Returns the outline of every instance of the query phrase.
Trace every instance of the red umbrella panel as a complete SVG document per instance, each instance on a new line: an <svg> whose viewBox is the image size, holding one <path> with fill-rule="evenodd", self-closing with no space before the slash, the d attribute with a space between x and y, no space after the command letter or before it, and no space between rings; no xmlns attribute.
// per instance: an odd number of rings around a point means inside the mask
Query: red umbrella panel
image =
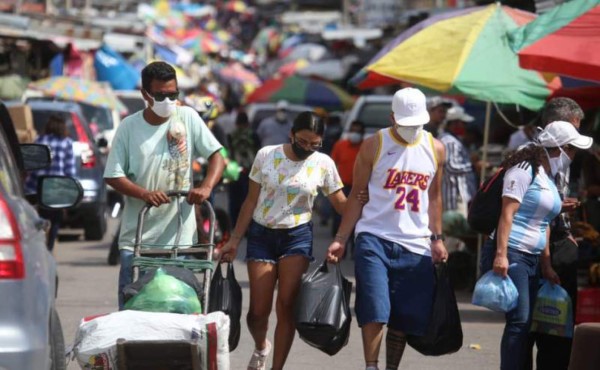
<svg viewBox="0 0 600 370"><path fill-rule="evenodd" d="M512 48L518 53L520 66L523 68L569 76L580 79L600 81L600 17L600 0L578 0L566 2L541 16L530 23L513 31L509 35Z"/></svg>

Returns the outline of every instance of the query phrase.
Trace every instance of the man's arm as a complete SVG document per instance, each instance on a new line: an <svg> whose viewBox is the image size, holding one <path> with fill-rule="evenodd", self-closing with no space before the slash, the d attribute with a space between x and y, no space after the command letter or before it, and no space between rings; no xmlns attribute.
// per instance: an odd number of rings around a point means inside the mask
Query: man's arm
<svg viewBox="0 0 600 370"><path fill-rule="evenodd" d="M194 204L199 204L210 197L213 188L217 185L221 178L225 165L225 161L219 150L213 153L208 159L208 167L207 174L200 186L191 190L188 196L188 202Z"/></svg>
<svg viewBox="0 0 600 370"><path fill-rule="evenodd" d="M429 219L429 228L434 235L442 233L442 180L444 164L446 160L445 149L444 145L438 139L433 139L434 149L436 155L438 168L430 186L428 191L429 201L429 207L428 211ZM442 240L436 240L431 242L431 249L432 261L435 263L447 260L448 254Z"/></svg>
<svg viewBox="0 0 600 370"><path fill-rule="evenodd" d="M118 192L124 195L142 200L147 203L149 203L156 207L162 204L171 202L164 192L160 191L150 191L136 184L126 177L116 177L114 178L105 178L105 182L112 187Z"/></svg>
<svg viewBox="0 0 600 370"><path fill-rule="evenodd" d="M380 145L380 135L374 135L363 142L359 151L354 167L352 188L345 207L340 226L333 242L328 249L327 259L331 262L337 262L344 252L345 244L361 215L364 204L360 202L358 195L361 191L367 191L370 178L376 154Z"/></svg>

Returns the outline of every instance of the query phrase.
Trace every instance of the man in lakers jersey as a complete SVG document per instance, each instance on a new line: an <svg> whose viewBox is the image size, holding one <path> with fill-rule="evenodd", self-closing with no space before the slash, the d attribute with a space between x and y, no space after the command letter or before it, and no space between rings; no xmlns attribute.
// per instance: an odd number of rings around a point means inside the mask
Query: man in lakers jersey
<svg viewBox="0 0 600 370"><path fill-rule="evenodd" d="M334 241L329 247L327 259L336 263L343 254L345 244L355 226L356 317L362 332L364 354L367 370L376 370L383 333L383 325L387 323L386 348L386 370L397 369L403 354L407 334L424 335L430 318L434 287L434 277L433 264L446 260L448 255L443 243L441 181L445 155L444 145L423 129L423 125L429 121L425 96L419 89L405 88L396 92L392 101L392 125L364 141L355 164L352 192ZM363 206L357 200L356 193L368 188L369 202Z"/></svg>

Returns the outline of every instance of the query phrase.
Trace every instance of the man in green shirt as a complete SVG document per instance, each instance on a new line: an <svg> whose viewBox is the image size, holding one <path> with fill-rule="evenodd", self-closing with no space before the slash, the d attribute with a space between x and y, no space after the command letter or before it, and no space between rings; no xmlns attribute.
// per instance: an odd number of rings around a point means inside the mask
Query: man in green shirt
<svg viewBox="0 0 600 370"><path fill-rule="evenodd" d="M196 111L188 107L180 106L177 102L179 95L175 71L169 64L162 62L152 62L142 70L142 94L148 107L125 118L117 129L107 161L104 176L106 183L126 197L119 238L121 265L119 280L119 309L123 308L123 288L132 281L132 258L139 211L147 202L155 207L149 210L145 220L142 240L149 244L144 247L169 248L174 244L178 225L178 205L166 196L166 190L177 190L190 191L187 200L180 205L183 219L180 246L190 246L196 238L196 222L192 204L199 204L209 197L213 188L221 178L225 162L219 151L221 147ZM208 173L203 182L196 188L191 187L191 159L199 156L208 158Z"/></svg>

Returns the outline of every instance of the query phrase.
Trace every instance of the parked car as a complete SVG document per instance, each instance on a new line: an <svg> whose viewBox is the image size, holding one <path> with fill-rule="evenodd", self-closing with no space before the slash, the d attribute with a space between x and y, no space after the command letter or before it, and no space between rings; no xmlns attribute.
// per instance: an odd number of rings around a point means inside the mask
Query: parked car
<svg viewBox="0 0 600 370"><path fill-rule="evenodd" d="M112 109L105 107L96 106L85 103L77 103L80 105L83 114L89 124L89 126L95 140L103 154L107 154L109 150L117 128L120 122L121 117L119 113L116 109Z"/></svg>
<svg viewBox="0 0 600 370"><path fill-rule="evenodd" d="M348 114L345 121L344 128L344 133L346 133L350 130L351 123L357 120L361 121L365 127L365 133L368 137L381 129L391 125L390 117L391 109L392 95L365 95L359 97Z"/></svg>
<svg viewBox="0 0 600 370"><path fill-rule="evenodd" d="M39 217L34 208L24 196L23 181L25 171L44 168L51 164L49 147L38 144L18 144L13 123L4 104L0 101L0 289L3 298L0 302L0 369L12 370L29 369L65 370L65 347L61 324L55 305L58 282L56 264L46 245L46 233L49 223ZM81 186L74 178L53 176L41 178L37 197L41 206L64 210L74 205L84 196Z"/></svg>
<svg viewBox="0 0 600 370"><path fill-rule="evenodd" d="M107 229L107 191L103 179L104 164L99 150L93 139L93 135L84 116L79 104L71 102L33 100L28 102L31 108L35 127L38 133L42 134L49 117L54 114L62 116L66 121L70 136L74 141L74 150L76 161L77 177L84 189L84 197L79 206L68 211L64 225L76 228L83 228L85 240L101 240Z"/></svg>
<svg viewBox="0 0 600 370"><path fill-rule="evenodd" d="M115 93L117 96L126 107L128 111L128 114L132 114L138 111L145 109L146 105L145 101L142 96L140 90L116 90Z"/></svg>
<svg viewBox="0 0 600 370"><path fill-rule="evenodd" d="M258 127L258 126L262 120L268 117L274 116L276 112L276 103L252 103L247 106L246 110L249 120L251 126L255 131ZM287 109L289 117L294 120L299 113L306 111L313 111L314 108L309 106L293 104L289 104Z"/></svg>

